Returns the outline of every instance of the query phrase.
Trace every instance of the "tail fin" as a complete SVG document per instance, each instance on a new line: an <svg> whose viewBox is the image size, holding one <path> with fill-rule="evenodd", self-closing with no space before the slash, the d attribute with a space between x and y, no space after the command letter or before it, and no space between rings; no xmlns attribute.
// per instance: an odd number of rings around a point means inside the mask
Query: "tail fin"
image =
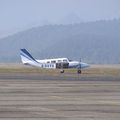
<svg viewBox="0 0 120 120"><path fill-rule="evenodd" d="M21 59L23 63L24 64L28 64L32 62L33 62L37 63L36 62L38 63L30 54L26 49L20 49L20 53Z"/></svg>
<svg viewBox="0 0 120 120"><path fill-rule="evenodd" d="M20 49L20 53L21 59L23 64L30 65L36 67L45 68L56 68L56 63L41 63L35 60L31 55L26 49ZM49 67L49 66L50 66L51 67Z"/></svg>

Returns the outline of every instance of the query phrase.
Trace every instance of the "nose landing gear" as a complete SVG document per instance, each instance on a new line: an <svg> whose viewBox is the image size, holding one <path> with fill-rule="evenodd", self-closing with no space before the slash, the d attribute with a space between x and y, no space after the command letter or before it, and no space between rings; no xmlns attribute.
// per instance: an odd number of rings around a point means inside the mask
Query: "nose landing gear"
<svg viewBox="0 0 120 120"><path fill-rule="evenodd" d="M78 69L77 73L80 74L82 73L81 69Z"/></svg>
<svg viewBox="0 0 120 120"><path fill-rule="evenodd" d="M80 57L79 66L77 72L79 74L83 73L82 72L81 67L81 59Z"/></svg>

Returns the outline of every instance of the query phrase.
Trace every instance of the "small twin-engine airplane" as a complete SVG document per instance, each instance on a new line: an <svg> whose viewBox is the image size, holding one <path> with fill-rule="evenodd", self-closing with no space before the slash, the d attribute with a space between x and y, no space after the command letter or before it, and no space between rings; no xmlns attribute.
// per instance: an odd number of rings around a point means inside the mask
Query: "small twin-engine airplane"
<svg viewBox="0 0 120 120"><path fill-rule="evenodd" d="M28 65L29 65L42 68L54 69L58 68L56 69L61 69L61 73L64 73L64 69L70 68L74 68L78 69L78 73L81 73L81 69L89 67L90 66L86 63L84 63L80 61L81 62L77 61L74 61L70 60L67 58L59 58L51 59L37 60L33 58L29 52L25 49L21 49L20 52L21 59L23 64Z"/></svg>

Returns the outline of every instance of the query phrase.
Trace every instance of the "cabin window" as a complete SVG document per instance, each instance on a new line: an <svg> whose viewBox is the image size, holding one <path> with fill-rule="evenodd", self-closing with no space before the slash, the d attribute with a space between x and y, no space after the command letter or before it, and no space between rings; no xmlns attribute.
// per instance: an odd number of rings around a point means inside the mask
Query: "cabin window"
<svg viewBox="0 0 120 120"><path fill-rule="evenodd" d="M51 61L51 63L56 63L56 61Z"/></svg>
<svg viewBox="0 0 120 120"><path fill-rule="evenodd" d="M47 61L47 63L50 63L50 61Z"/></svg>
<svg viewBox="0 0 120 120"><path fill-rule="evenodd" d="M59 60L58 59L58 63L61 63L63 61Z"/></svg>

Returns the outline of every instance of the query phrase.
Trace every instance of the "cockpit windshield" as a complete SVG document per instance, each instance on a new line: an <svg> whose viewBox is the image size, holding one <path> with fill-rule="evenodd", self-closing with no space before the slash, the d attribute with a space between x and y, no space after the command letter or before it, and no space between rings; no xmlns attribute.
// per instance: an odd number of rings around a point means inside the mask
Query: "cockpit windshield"
<svg viewBox="0 0 120 120"><path fill-rule="evenodd" d="M63 62L68 62L68 60L67 59L63 59Z"/></svg>
<svg viewBox="0 0 120 120"><path fill-rule="evenodd" d="M70 60L69 58L69 62L72 62L74 60Z"/></svg>

